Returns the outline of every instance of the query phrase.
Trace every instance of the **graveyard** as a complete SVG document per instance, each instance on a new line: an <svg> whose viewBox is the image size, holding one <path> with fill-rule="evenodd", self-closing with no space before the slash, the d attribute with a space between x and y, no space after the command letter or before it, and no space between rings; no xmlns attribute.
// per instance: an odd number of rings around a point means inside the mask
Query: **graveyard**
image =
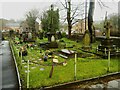
<svg viewBox="0 0 120 90"><path fill-rule="evenodd" d="M99 79L98 83L102 83L102 81L100 82L100 77L104 78L105 76L109 76L109 74L113 74L118 78L116 73L120 73L120 66L119 68L120 62L120 32L119 23L117 23L119 18L118 14L111 13L107 13L107 9L105 15L102 15L102 19L97 21L92 20L95 18L94 14L95 4L96 4L95 0L87 2L87 0L79 5L75 8L73 5L74 3L70 0L65 0L65 3L59 2L62 6L58 7L54 4L50 4L49 8L40 12L36 9L32 9L26 13L24 20L18 21L13 20L15 24L15 22L19 22L19 27L9 28L7 26L7 21L5 26L2 25L2 40L5 45L1 44L1 46L3 45L5 51L9 57L3 59L7 60L4 63L8 62L7 59L10 58L8 65L4 64L4 68L9 68L9 65L14 66L8 71L11 71L14 67L14 74L16 77L16 81L18 85L14 84L20 89L18 90L24 89L22 90L31 89L46 89L48 88L53 89L53 87L61 85L69 85L70 83L74 83L89 80L92 82L91 78L92 79L96 78ZM83 6L83 10L80 11L78 6ZM98 0L98 3L104 6L101 0ZM63 21L61 12L65 17ZM64 11L59 8L63 6ZM1 55L7 56L3 52ZM89 4L89 8L87 8ZM42 8L39 9L42 10ZM105 77L108 78L110 77Z"/></svg>
<svg viewBox="0 0 120 90"><path fill-rule="evenodd" d="M119 62L119 57L110 58L110 66L109 66L108 65L109 61L108 58L104 58L100 56L102 55L94 54L97 53L97 46L101 43L98 41L95 42L97 43L92 44L92 49L86 51L86 50L87 49L83 50L83 42L79 42L73 41L67 38L62 38L58 41L55 41L58 43L59 41L60 46L59 44L57 48L49 48L49 49L46 47L40 47L40 43L43 43L48 42L48 38L45 38L41 39L37 38L36 42L24 42L20 44L19 42L20 42L18 37L17 36L13 42L11 39L11 44L14 50L15 55L17 62L20 74L20 76L22 83L22 87L26 89L28 81L27 76L29 72L29 87L32 88L38 88L52 86L61 84L78 80L81 80L94 77L99 76L110 73L117 72L118 72L119 68L118 65L119 67L120 60ZM25 47L27 52L27 54L25 53L21 53L20 50L21 47ZM45 55L47 55L47 57L45 60ZM28 65L28 60L29 62L29 66ZM75 59L77 60L75 63ZM108 70L108 66L109 68L109 72ZM29 70L28 71L28 66L29 68ZM76 68L76 72L75 69L75 67ZM118 51L120 50L119 48Z"/></svg>
<svg viewBox="0 0 120 90"><path fill-rule="evenodd" d="M115 44L113 38L111 38L110 33L111 25L109 21L105 20L104 26L105 34L104 39L102 35L102 40L95 40L95 38L93 32L92 33L93 36L90 35L90 31L89 30L85 30L84 34L83 34L81 39L75 39L76 36L72 38L71 39L69 35L67 36L63 36L63 34L55 30L59 28L57 27L53 27L56 22L52 22L54 18L52 16L55 11L53 11L53 7L51 4L51 9L50 7L52 13L50 13L51 20L50 21L50 25L47 27L48 31L40 32L37 34L35 31L35 26L34 28L28 25L23 31L21 34L15 34L10 40L10 45L11 45L13 49L14 55L16 59L18 70L20 74L20 78L22 86L22 88L41 88L63 84L76 81L78 80L82 80L96 77L104 75L111 73L119 72L119 68L120 60L119 61L120 55L120 46ZM118 39L119 41L119 37L115 37Z"/></svg>

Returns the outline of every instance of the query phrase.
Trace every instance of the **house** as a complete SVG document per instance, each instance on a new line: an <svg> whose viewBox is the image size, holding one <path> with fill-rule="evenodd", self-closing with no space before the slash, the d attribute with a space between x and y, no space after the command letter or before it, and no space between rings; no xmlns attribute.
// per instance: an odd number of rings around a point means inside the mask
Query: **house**
<svg viewBox="0 0 120 90"><path fill-rule="evenodd" d="M27 21L23 21L20 26L20 33L25 32L32 32L32 27L31 29L27 23ZM38 32L39 28L39 23L37 22L36 21L35 26L36 32Z"/></svg>
<svg viewBox="0 0 120 90"><path fill-rule="evenodd" d="M85 24L84 20L80 20L79 22L75 24L72 28L72 33L75 33L84 34L85 30ZM88 26L86 25L87 30L88 28Z"/></svg>

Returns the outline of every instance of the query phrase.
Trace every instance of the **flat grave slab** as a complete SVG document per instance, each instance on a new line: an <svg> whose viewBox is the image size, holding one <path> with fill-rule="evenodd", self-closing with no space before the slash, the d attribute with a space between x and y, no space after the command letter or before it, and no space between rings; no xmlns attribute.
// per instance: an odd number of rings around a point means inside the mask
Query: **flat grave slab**
<svg viewBox="0 0 120 90"><path fill-rule="evenodd" d="M60 52L59 56L60 56L66 59L70 57L74 57L75 51L66 49L61 49Z"/></svg>
<svg viewBox="0 0 120 90"><path fill-rule="evenodd" d="M70 54L68 55L73 54L75 53L75 51L66 49L65 49L63 49L60 51L66 54Z"/></svg>

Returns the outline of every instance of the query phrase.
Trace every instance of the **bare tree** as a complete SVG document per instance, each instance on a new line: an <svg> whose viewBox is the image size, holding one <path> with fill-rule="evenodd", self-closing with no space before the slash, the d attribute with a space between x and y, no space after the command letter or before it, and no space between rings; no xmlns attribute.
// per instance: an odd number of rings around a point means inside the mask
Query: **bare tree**
<svg viewBox="0 0 120 90"><path fill-rule="evenodd" d="M67 13L66 12L66 17L64 21L64 23L67 19L68 27L68 38L72 37L71 36L71 31L72 27L75 23L79 22L80 19L76 18L79 16L83 14L84 14L82 9L80 14L80 8L79 7L85 4L83 3L78 4L72 11L72 6L73 6L71 2L71 0L65 0L65 3L61 2L62 6L63 4L64 9L66 9Z"/></svg>
<svg viewBox="0 0 120 90"><path fill-rule="evenodd" d="M95 36L93 28L93 17L95 6L95 0L90 0L89 6L88 17L88 29L90 33L91 42L95 41L93 40L94 38L94 34Z"/></svg>
<svg viewBox="0 0 120 90"><path fill-rule="evenodd" d="M91 42L92 44L95 40L95 29L93 23L93 18L95 6L95 0L90 0L89 5L88 18L88 29L90 33ZM97 0L97 3L98 1L100 8L101 6L101 10L103 7L110 8L104 4L101 0Z"/></svg>

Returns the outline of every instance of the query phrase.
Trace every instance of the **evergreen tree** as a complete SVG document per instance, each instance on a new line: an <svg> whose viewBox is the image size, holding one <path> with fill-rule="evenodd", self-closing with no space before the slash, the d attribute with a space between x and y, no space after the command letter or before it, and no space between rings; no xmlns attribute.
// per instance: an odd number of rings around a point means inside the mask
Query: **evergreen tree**
<svg viewBox="0 0 120 90"><path fill-rule="evenodd" d="M46 11L47 12L44 12L41 18L42 29L46 32L54 32L59 31L59 10L57 9L58 10L54 10L53 5L51 5L51 9Z"/></svg>

